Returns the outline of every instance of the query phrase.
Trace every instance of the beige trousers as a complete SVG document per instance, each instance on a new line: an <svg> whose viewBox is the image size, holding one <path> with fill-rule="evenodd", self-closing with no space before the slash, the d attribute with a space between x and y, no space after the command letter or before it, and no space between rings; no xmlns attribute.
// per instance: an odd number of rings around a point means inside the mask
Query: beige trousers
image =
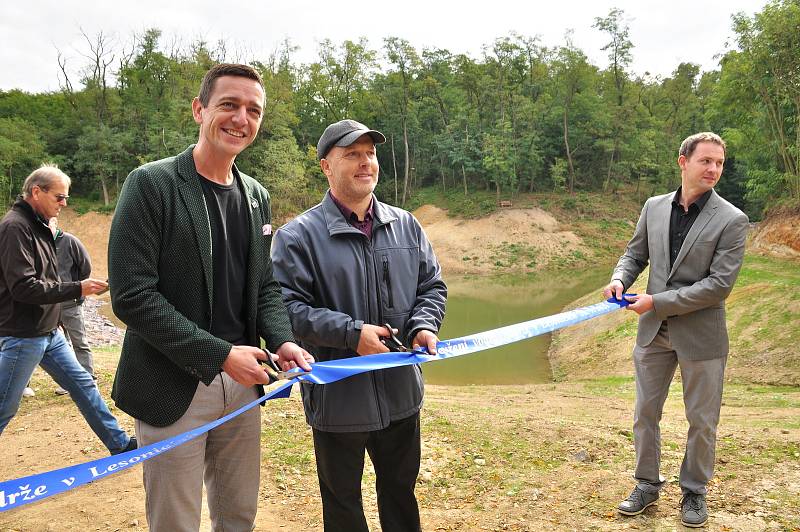
<svg viewBox="0 0 800 532"><path fill-rule="evenodd" d="M260 407L255 407L202 435L143 463L143 475L146 494L146 513L149 527L152 532L187 532L200 530L202 488L204 480L213 531L240 532L253 530L258 498L260 461ZM135 429L140 446L157 442L218 419L257 398L256 388L242 386L226 374L221 372L208 387L201 382L187 411L175 424L164 427L154 427L139 420L135 420Z"/></svg>

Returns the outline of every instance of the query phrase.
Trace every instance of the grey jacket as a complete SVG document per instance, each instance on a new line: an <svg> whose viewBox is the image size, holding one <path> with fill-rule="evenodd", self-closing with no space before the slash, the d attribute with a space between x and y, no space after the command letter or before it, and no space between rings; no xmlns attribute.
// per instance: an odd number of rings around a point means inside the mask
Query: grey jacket
<svg viewBox="0 0 800 532"><path fill-rule="evenodd" d="M627 289L650 262L647 293L653 296L654 309L640 316L636 344L645 347L653 341L663 320L667 321L671 343L678 356L691 360L704 360L727 356L729 348L724 301L732 290L742 264L748 223L747 216L712 190L710 198L689 231L671 270L669 264L669 230L671 205L675 192L647 199L633 235L611 278L619 279Z"/></svg>
<svg viewBox="0 0 800 532"><path fill-rule="evenodd" d="M87 250L80 240L75 236L58 228L55 238L55 245L57 254L59 275L62 281L81 281L89 278L92 268L90 258ZM70 308L83 303L85 297L81 297L62 303L62 308Z"/></svg>
<svg viewBox="0 0 800 532"><path fill-rule="evenodd" d="M408 342L420 328L438 332L444 315L447 292L438 261L424 232L415 218L408 212L374 200L372 241L348 223L327 192L321 203L297 217L276 232L271 252L276 278L280 284L296 338L319 362L355 356L363 323L379 325L387 322L399 330L398 336ZM372 431L387 427L390 422L411 416L420 410L423 396L422 376L418 365L370 372L325 385L302 385L303 399L308 423L315 429L334 432Z"/></svg>

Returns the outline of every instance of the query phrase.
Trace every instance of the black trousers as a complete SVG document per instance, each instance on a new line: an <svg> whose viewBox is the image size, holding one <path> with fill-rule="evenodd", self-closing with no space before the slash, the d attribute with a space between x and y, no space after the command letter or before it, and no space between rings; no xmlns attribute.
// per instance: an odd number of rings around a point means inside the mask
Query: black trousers
<svg viewBox="0 0 800 532"><path fill-rule="evenodd" d="M362 504L361 483L366 449L375 467L377 500L382 532L417 532L421 530L419 511L414 491L420 465L420 419L418 413L410 417L393 422L386 428L378 431L341 433L313 430L314 443L320 490L323 506L324 532L369 532Z"/></svg>

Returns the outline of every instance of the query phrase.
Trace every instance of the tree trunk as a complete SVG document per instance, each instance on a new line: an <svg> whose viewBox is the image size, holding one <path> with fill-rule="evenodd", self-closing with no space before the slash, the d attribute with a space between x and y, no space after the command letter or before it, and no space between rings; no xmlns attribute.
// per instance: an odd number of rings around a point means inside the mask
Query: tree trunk
<svg viewBox="0 0 800 532"><path fill-rule="evenodd" d="M440 166L440 171L442 183L442 189L443 193L446 193L446 165L444 159L444 157L442 153L439 154Z"/></svg>
<svg viewBox="0 0 800 532"><path fill-rule="evenodd" d="M404 158L405 162L404 173L404 185L403 190L402 201L401 206L405 206L406 200L408 196L409 174L409 161L410 163L409 150L407 128L405 118L403 118L403 137L405 153Z"/></svg>
<svg viewBox="0 0 800 532"><path fill-rule="evenodd" d="M603 193L607 192L611 182L612 170L614 162L617 147L615 139L615 144L612 150L608 168L607 177L603 185Z"/></svg>
<svg viewBox="0 0 800 532"><path fill-rule="evenodd" d="M103 196L104 202L104 206L108 206L110 202L109 197L107 185L105 177L100 177L100 181L102 189Z"/></svg>
<svg viewBox="0 0 800 532"><path fill-rule="evenodd" d="M463 161L463 157L461 167L463 180L464 192L465 198L468 194L467 179L466 177L465 168ZM468 127L468 123L465 126L465 141L464 145L465 151L464 156L466 156L466 147L468 146L469 140Z"/></svg>
<svg viewBox="0 0 800 532"><path fill-rule="evenodd" d="M569 178L569 185L568 189L571 194L574 192L574 188L575 174L574 169L568 137L568 125L567 108L565 105L563 116L563 121L564 141L568 164L570 180Z"/></svg>
<svg viewBox="0 0 800 532"><path fill-rule="evenodd" d="M397 171L395 151L393 135L390 136L391 142L391 149L393 166L394 174L394 206L398 205L398 188Z"/></svg>

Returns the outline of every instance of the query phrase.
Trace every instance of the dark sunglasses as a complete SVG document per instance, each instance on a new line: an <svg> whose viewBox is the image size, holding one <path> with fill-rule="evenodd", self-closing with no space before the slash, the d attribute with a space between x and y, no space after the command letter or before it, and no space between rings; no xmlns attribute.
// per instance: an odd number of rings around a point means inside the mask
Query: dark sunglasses
<svg viewBox="0 0 800 532"><path fill-rule="evenodd" d="M70 196L66 194L53 194L57 201L59 202L68 200ZM42 187L38 187L42 190L49 193L49 189Z"/></svg>

